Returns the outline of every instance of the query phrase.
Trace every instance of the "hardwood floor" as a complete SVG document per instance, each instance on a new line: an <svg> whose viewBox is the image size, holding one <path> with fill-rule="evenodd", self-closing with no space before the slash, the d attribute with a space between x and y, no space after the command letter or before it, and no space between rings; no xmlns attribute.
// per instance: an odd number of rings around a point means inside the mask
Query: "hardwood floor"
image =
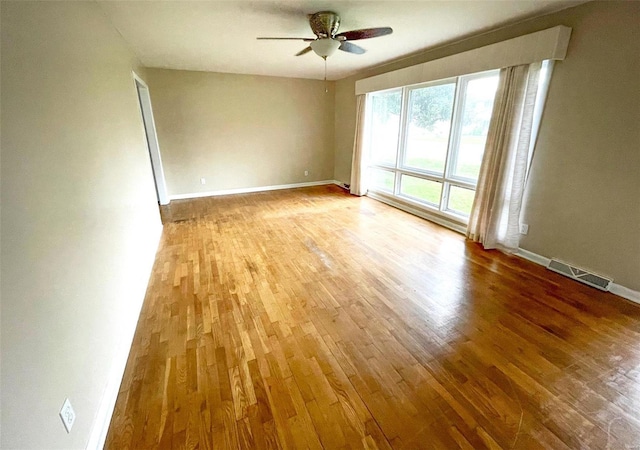
<svg viewBox="0 0 640 450"><path fill-rule="evenodd" d="M483 250L458 234L375 201L351 196L333 185L313 188L172 202L164 211L165 229L107 439L106 449L180 448L324 448L471 449L494 448L637 448L640 443L640 308L620 298L586 287L521 259Z"/></svg>

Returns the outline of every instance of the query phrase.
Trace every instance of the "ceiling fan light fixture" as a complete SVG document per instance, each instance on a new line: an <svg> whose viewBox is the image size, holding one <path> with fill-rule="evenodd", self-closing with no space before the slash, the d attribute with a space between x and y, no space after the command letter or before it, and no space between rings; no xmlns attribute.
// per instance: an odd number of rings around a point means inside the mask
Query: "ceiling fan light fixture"
<svg viewBox="0 0 640 450"><path fill-rule="evenodd" d="M332 55L340 46L341 42L335 39L329 38L323 38L321 39L317 39L310 43L312 49L319 57L325 58Z"/></svg>

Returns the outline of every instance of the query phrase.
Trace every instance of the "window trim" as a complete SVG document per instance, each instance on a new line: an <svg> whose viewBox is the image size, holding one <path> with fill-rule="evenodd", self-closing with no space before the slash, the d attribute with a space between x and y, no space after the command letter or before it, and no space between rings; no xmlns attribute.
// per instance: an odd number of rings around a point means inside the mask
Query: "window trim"
<svg viewBox="0 0 640 450"><path fill-rule="evenodd" d="M477 73L482 71L538 62L546 60L565 60L572 29L566 26L559 25L553 27L516 37L463 52L454 54L437 59L357 80L354 94L359 95L417 83L455 76Z"/></svg>

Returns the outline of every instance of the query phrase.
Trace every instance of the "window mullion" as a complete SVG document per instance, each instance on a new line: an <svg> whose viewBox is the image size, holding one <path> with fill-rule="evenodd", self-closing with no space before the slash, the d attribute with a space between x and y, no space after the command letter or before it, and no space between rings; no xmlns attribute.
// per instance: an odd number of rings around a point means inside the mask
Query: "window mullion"
<svg viewBox="0 0 640 450"><path fill-rule="evenodd" d="M454 186L457 186L476 191L477 185L473 183L466 182L461 180L453 179L445 179L444 181Z"/></svg>
<svg viewBox="0 0 640 450"><path fill-rule="evenodd" d="M409 91L408 87L402 87L402 95L400 115L400 120L398 144L396 156L396 166L395 164L396 172L394 190L394 195L399 195L401 184L401 174L396 170L402 167L402 162L404 159L406 140L408 121Z"/></svg>
<svg viewBox="0 0 640 450"><path fill-rule="evenodd" d="M458 134L459 128L457 125L459 121L459 114L458 112L461 99L464 95L459 76L456 80L456 88L454 96L454 105L452 109L451 128L450 130L448 144L443 173L443 184L441 194L439 209L441 212L445 209L447 201L449 188L448 183L444 181L449 177L450 168L456 161L452 161L452 149L456 148L459 138Z"/></svg>

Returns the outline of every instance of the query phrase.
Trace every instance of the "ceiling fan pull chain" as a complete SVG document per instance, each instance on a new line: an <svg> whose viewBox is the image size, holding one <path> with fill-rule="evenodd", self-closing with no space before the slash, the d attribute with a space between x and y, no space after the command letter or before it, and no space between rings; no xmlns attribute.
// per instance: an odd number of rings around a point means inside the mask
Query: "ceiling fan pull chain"
<svg viewBox="0 0 640 450"><path fill-rule="evenodd" d="M324 61L324 75L325 89L325 93L328 93L327 74L327 56L323 57Z"/></svg>

